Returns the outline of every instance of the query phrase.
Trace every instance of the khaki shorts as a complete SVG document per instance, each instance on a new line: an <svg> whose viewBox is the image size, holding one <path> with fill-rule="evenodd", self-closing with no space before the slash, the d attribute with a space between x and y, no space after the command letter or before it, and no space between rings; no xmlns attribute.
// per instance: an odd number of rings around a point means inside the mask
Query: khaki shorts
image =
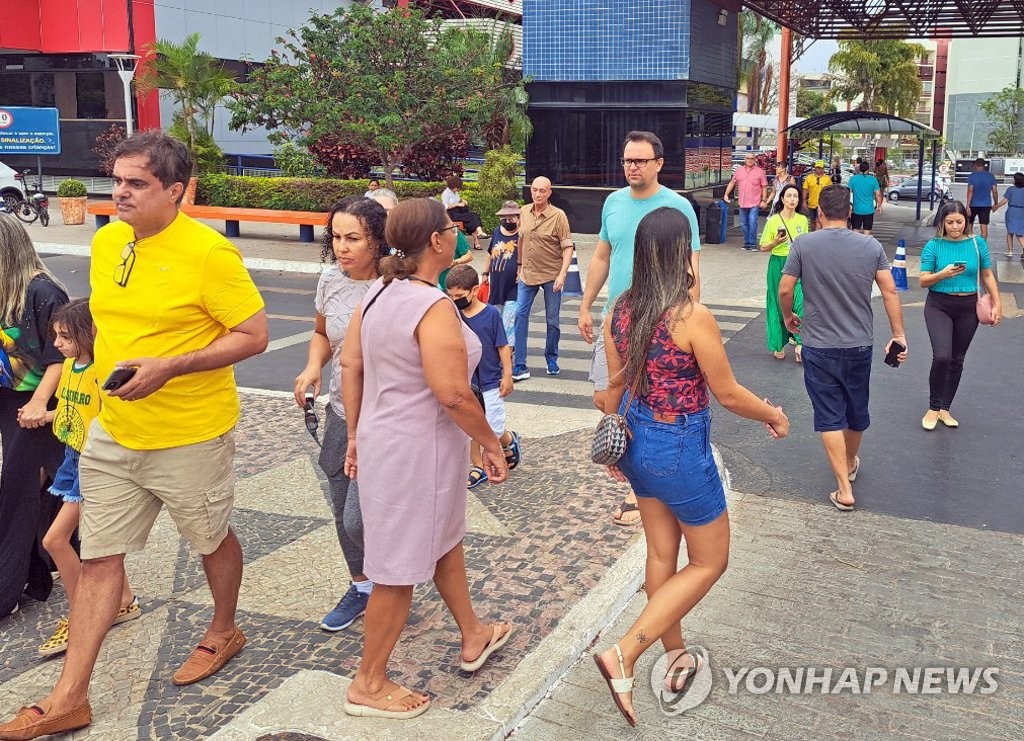
<svg viewBox="0 0 1024 741"><path fill-rule="evenodd" d="M227 535L234 496L233 461L235 446L233 430L210 440L189 445L157 450L133 450L117 444L94 419L80 461L80 484L83 497L80 512L81 558L85 560L143 550L160 508L165 505L179 532L203 555L214 553Z"/></svg>
<svg viewBox="0 0 1024 741"><path fill-rule="evenodd" d="M589 379L593 383L595 392L602 392L607 390L609 385L609 375L606 352L605 351L604 325L603 321L597 331L594 348L594 354Z"/></svg>

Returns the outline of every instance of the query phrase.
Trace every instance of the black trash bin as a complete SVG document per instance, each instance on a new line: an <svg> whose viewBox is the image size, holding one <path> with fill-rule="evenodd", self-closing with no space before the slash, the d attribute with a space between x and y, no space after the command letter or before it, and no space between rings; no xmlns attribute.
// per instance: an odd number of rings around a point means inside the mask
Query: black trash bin
<svg viewBox="0 0 1024 741"><path fill-rule="evenodd" d="M704 244L717 244L724 243L727 237L728 217L728 205L720 200L714 200L705 207Z"/></svg>

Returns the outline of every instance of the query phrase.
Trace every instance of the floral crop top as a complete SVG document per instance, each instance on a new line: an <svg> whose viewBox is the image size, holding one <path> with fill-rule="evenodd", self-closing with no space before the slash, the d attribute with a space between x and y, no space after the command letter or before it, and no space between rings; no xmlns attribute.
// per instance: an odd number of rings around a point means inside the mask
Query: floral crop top
<svg viewBox="0 0 1024 741"><path fill-rule="evenodd" d="M702 411L710 405L707 383L693 353L681 350L674 342L665 315L656 326L648 354L646 367L650 389L646 396L636 395L656 412L668 414L690 414ZM619 302L615 307L612 317L612 338L620 357L625 358L628 350L630 318L628 307ZM632 387L633 379L627 379L627 388Z"/></svg>

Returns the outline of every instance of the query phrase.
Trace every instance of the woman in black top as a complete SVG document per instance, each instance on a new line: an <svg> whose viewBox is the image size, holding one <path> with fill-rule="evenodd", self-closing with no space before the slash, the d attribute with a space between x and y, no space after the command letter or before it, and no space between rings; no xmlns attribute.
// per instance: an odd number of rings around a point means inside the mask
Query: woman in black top
<svg viewBox="0 0 1024 741"><path fill-rule="evenodd" d="M51 316L69 300L67 294L38 257L23 226L11 216L0 214L0 438L2 442L3 459L0 474L0 618L14 612L23 593L38 600L47 600L52 587L50 565L41 546L41 536L46 532L62 502L46 493L40 470L52 476L63 461L62 444L55 438L45 418L59 380L64 357L53 345Z"/></svg>

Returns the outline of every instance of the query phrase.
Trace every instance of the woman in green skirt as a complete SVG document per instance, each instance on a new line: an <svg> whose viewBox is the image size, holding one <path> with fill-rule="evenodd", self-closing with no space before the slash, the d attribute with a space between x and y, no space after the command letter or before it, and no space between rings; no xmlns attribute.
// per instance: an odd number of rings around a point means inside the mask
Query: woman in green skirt
<svg viewBox="0 0 1024 741"><path fill-rule="evenodd" d="M760 241L760 251L771 251L767 272L766 324L767 346L777 360L785 360L785 346L792 341L795 345L795 358L797 363L801 362L801 339L799 335L790 333L785 326L779 300L779 286L783 269L790 251L790 245L795 238L809 231L807 217L799 212L802 198L800 188L788 184L783 187L768 219ZM802 287L798 281L795 291L793 311L797 316L802 317L803 309Z"/></svg>

